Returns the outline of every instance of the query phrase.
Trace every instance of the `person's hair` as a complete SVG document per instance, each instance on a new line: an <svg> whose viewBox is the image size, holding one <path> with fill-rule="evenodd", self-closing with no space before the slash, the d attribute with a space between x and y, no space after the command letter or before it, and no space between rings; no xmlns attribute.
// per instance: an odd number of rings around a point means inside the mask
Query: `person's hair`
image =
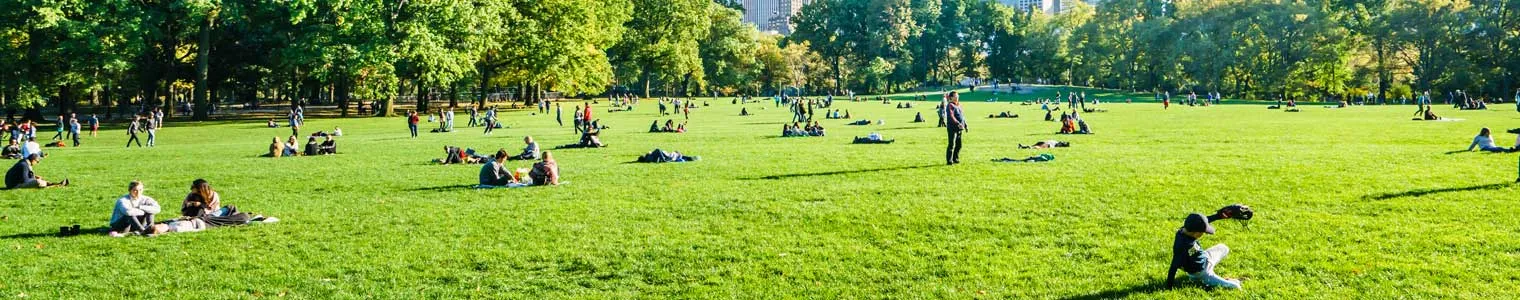
<svg viewBox="0 0 1520 300"><path fill-rule="evenodd" d="M308 142L314 142L316 141L316 137L315 136L311 136L308 138Z"/></svg>
<svg viewBox="0 0 1520 300"><path fill-rule="evenodd" d="M212 200L212 196L215 192L209 182L203 179L197 179L192 182L191 189L195 191L195 194L199 196L203 202L208 202Z"/></svg>
<svg viewBox="0 0 1520 300"><path fill-rule="evenodd" d="M531 143L533 139L531 136L524 136L524 142L527 143Z"/></svg>
<svg viewBox="0 0 1520 300"><path fill-rule="evenodd" d="M553 159L551 154L549 151L545 151L542 153L543 157L542 160L545 161L552 161Z"/></svg>
<svg viewBox="0 0 1520 300"><path fill-rule="evenodd" d="M129 182L128 188L129 192L135 190L143 185L142 181L136 180L132 180L134 181Z"/></svg>
<svg viewBox="0 0 1520 300"><path fill-rule="evenodd" d="M501 148L496 152L495 156L494 156L497 161L500 162L509 156L508 152L503 148Z"/></svg>
<svg viewBox="0 0 1520 300"><path fill-rule="evenodd" d="M1489 136L1491 135L1491 131L1490 129L1485 127L1486 128L1482 128L1479 135L1484 136Z"/></svg>

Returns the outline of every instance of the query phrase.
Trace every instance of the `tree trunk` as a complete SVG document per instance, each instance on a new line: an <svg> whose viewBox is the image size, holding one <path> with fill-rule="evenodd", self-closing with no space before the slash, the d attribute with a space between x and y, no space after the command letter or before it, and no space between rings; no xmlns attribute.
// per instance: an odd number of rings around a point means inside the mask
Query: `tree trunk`
<svg viewBox="0 0 1520 300"><path fill-rule="evenodd" d="M201 121L207 120L209 110L208 79L209 59L211 44L211 28L214 20L213 17L207 16L203 23L200 24L197 48L197 63L193 96L193 102L195 107L192 120Z"/></svg>
<svg viewBox="0 0 1520 300"><path fill-rule="evenodd" d="M448 94L449 104L449 108L458 108L458 83L454 83L450 84L449 95Z"/></svg>

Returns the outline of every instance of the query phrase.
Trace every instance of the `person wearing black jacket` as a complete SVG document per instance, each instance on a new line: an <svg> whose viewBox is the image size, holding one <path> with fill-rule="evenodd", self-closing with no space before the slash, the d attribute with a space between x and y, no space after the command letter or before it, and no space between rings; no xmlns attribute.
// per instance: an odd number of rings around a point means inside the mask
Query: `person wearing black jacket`
<svg viewBox="0 0 1520 300"><path fill-rule="evenodd" d="M1176 274L1178 270L1185 272L1191 278L1198 280L1210 287L1220 287L1230 289L1240 289L1242 284L1239 280L1223 278L1214 272L1215 267L1229 254L1229 248L1222 243L1202 250L1198 240L1206 234L1215 234L1215 229L1211 226L1210 221L1225 218L1218 214L1214 216L1206 217L1198 213L1192 213L1187 216L1182 227L1176 232L1172 249L1172 260L1168 271L1166 284L1168 288L1174 286Z"/></svg>
<svg viewBox="0 0 1520 300"><path fill-rule="evenodd" d="M945 96L946 102L942 114L945 121L948 134L948 143L946 153L946 159L947 165L960 164L959 155L962 145L962 135L967 129L966 121L956 92L952 91Z"/></svg>

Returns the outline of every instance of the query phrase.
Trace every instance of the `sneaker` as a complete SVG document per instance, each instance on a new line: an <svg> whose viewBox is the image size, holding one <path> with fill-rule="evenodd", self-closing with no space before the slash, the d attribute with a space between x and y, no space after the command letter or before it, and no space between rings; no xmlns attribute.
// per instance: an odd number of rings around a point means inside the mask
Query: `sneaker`
<svg viewBox="0 0 1520 300"><path fill-rule="evenodd" d="M118 232L115 231L111 231L107 234L111 237L116 238L120 238L125 237L125 234Z"/></svg>

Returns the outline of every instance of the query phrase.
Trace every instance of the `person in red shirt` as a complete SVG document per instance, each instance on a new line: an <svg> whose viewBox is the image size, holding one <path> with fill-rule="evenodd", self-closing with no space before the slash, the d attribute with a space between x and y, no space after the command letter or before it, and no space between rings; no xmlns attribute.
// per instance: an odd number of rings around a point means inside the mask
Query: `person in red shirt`
<svg viewBox="0 0 1520 300"><path fill-rule="evenodd" d="M583 123L587 131L589 131L592 118L592 110L589 103L587 103L584 108L583 117Z"/></svg>
<svg viewBox="0 0 1520 300"><path fill-rule="evenodd" d="M408 125L411 133L411 137L415 139L418 135L418 124L420 120L418 114L414 111L408 111Z"/></svg>

